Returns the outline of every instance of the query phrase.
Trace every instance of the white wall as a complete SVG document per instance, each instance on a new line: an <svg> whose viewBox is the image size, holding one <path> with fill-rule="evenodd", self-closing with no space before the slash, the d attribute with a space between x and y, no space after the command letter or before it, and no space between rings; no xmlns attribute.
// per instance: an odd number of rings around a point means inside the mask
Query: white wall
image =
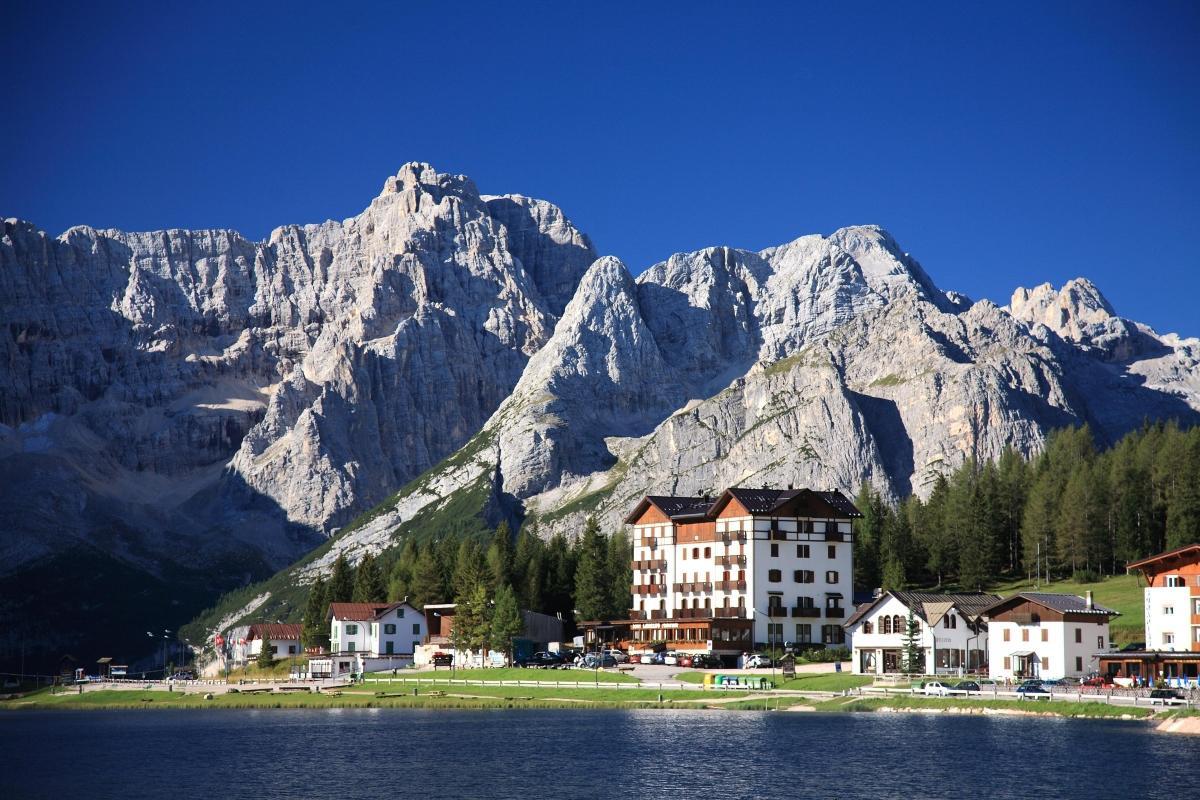
<svg viewBox="0 0 1200 800"><path fill-rule="evenodd" d="M1045 657L1049 661L1038 669L1038 678L1055 679L1065 677L1080 677L1096 669L1098 665L1097 652L1110 646L1109 625L1106 617L1103 622L1047 621L1022 625L1013 622L993 621L989 622L989 672L993 678L1014 678L1016 666L1015 652L1033 651L1039 659ZM1080 628L1082 641L1075 643L1075 630ZM1022 630L1029 631L1029 641L1023 641ZM1004 657L1010 657L1009 668L1004 667ZM1077 667L1076 657L1082 658L1082 669ZM1009 631L1010 641L1003 640L1005 630ZM1099 637L1103 637L1104 648L1098 647ZM1042 641L1042 630L1046 631L1047 641Z"/></svg>
<svg viewBox="0 0 1200 800"><path fill-rule="evenodd" d="M1192 604L1189 587L1148 587L1144 591L1146 650L1185 651L1190 649L1192 640L1190 623ZM1173 636L1173 642L1169 644L1165 641L1167 633Z"/></svg>
<svg viewBox="0 0 1200 800"><path fill-rule="evenodd" d="M335 617L331 623L331 649L335 652L345 652L350 650L350 644L353 643L355 652L376 656L387 656L387 643L392 642L394 655L413 654L415 646L419 646L426 633L424 616L406 603L376 620L340 620ZM395 625L395 633L387 633L388 625ZM349 633L350 628L358 627L354 634Z"/></svg>

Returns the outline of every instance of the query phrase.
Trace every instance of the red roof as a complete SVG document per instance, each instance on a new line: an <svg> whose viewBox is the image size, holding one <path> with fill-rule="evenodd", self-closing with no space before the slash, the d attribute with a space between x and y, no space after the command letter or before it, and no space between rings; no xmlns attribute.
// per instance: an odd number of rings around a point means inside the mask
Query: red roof
<svg viewBox="0 0 1200 800"><path fill-rule="evenodd" d="M402 602L386 603L360 603L336 602L330 604L327 614L327 619L336 618L342 620L367 621L380 618L396 608L406 604Z"/></svg>
<svg viewBox="0 0 1200 800"><path fill-rule="evenodd" d="M297 623L263 623L250 625L247 641L262 638L264 632L272 641L283 640L297 640L301 639L302 625Z"/></svg>
<svg viewBox="0 0 1200 800"><path fill-rule="evenodd" d="M1135 561L1129 562L1126 570L1139 569L1144 570L1148 567L1153 567L1167 561L1183 561L1187 563L1194 561L1200 561L1200 543L1193 543Z"/></svg>

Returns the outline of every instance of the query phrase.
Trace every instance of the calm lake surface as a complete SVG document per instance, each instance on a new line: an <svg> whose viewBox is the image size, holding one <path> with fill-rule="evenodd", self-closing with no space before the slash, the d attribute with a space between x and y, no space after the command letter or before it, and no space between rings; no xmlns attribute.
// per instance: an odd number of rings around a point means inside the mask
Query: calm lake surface
<svg viewBox="0 0 1200 800"><path fill-rule="evenodd" d="M422 797L427 798L677 798L681 800L813 797L860 798L1186 798L1200 794L1200 738L1157 733L1143 723L1049 719L864 714L560 710L445 711L347 710L24 712L0 713L0 799L81 797L90 800L156 798Z"/></svg>

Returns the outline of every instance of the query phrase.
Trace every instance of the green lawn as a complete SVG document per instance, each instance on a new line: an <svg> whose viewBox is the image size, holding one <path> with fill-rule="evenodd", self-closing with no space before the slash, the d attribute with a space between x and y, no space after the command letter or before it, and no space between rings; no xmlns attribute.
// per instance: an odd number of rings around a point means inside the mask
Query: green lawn
<svg viewBox="0 0 1200 800"><path fill-rule="evenodd" d="M1155 713L1151 708L1113 705L1097 702L1043 702L1008 700L967 700L952 698L898 697L879 698L865 697L852 700L836 699L814 704L820 711L877 711L883 708L918 709L952 709L975 708L1007 709L1067 716L1090 717L1116 717L1129 716L1147 718Z"/></svg>
<svg viewBox="0 0 1200 800"><path fill-rule="evenodd" d="M800 674L795 679L780 683L777 688L792 690L829 691L836 692L868 685L873 682L873 677L869 676L830 672L822 673Z"/></svg>
<svg viewBox="0 0 1200 800"><path fill-rule="evenodd" d="M1109 625L1113 642L1119 646L1144 640L1144 586L1139 584L1136 575L1120 575L1089 583L1077 583L1070 579L1041 584L1037 591L1075 594L1084 597L1089 589L1093 591L1095 602L1120 612L1120 616L1114 617ZM1006 596L1022 591L1035 591L1034 582L1022 580L993 586L990 591Z"/></svg>
<svg viewBox="0 0 1200 800"><path fill-rule="evenodd" d="M602 670L571 669L559 670L525 669L513 667L505 668L481 668L459 669L452 671L447 668L440 668L435 671L423 670L399 670L396 677L411 680L431 681L451 679L458 680L499 681L518 681L601 683L638 683L639 681L631 675ZM391 670L370 674L368 677L391 678Z"/></svg>

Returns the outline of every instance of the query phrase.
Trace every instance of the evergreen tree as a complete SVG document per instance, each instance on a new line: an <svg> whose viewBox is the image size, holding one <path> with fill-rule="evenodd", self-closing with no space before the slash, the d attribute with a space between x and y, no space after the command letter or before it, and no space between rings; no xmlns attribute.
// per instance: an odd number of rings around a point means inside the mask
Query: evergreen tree
<svg viewBox="0 0 1200 800"><path fill-rule="evenodd" d="M607 549L596 519L590 515L576 548L578 554L575 572L575 608L580 620L599 620L608 617L612 582L608 573Z"/></svg>
<svg viewBox="0 0 1200 800"><path fill-rule="evenodd" d="M302 630L302 644L307 647L320 647L327 650L329 646L329 637L330 629L327 616L328 605L327 596L328 592L326 580L319 578L310 588L306 602Z"/></svg>
<svg viewBox="0 0 1200 800"><path fill-rule="evenodd" d="M631 601L632 571L631 563L633 550L627 534L623 531L619 531L608 539L607 572L610 588L606 617L610 619L623 619L627 617Z"/></svg>
<svg viewBox="0 0 1200 800"><path fill-rule="evenodd" d="M562 534L555 534L551 539L546 549L546 577L544 593L546 613L560 615L570 628L574 625L576 566L575 552L571 548Z"/></svg>
<svg viewBox="0 0 1200 800"><path fill-rule="evenodd" d="M366 553L360 562L355 572L354 586L352 596L353 602L366 603L378 603L386 601L387 591L382 572L375 558L371 553Z"/></svg>
<svg viewBox="0 0 1200 800"><path fill-rule="evenodd" d="M331 577L328 586L328 602L348 602L352 601L354 590L354 570L350 566L344 553L340 553L333 566Z"/></svg>
<svg viewBox="0 0 1200 800"><path fill-rule="evenodd" d="M908 521L908 514L902 509L888 515L883 527L880 545L880 557L882 561L882 571L880 585L884 590L900 590L906 587L908 580L904 554L911 546L911 533Z"/></svg>
<svg viewBox="0 0 1200 800"><path fill-rule="evenodd" d="M482 584L486 587L491 585L491 576L486 561L486 555L478 543L472 539L465 539L458 546L453 568L453 576L451 582L451 587L456 597L465 595L472 591L477 584Z"/></svg>
<svg viewBox="0 0 1200 800"><path fill-rule="evenodd" d="M405 540L400 554L392 568L388 581L387 597L390 602L401 601L410 596L412 590L415 565L419 557L419 549L414 539L410 537Z"/></svg>
<svg viewBox="0 0 1200 800"><path fill-rule="evenodd" d="M920 632L919 623L910 607L907 618L905 632L902 640L901 669L906 675L918 674L924 671L924 660L920 645Z"/></svg>
<svg viewBox="0 0 1200 800"><path fill-rule="evenodd" d="M261 649L257 657L256 663L258 667L265 669L270 669L274 663L273 644L269 634L264 626L263 632L261 638Z"/></svg>
<svg viewBox="0 0 1200 800"><path fill-rule="evenodd" d="M508 663L513 664L513 639L521 634L525 628L514 591L508 584L500 587L496 596L495 605L493 609L491 627L491 639L493 646L502 648L508 657Z"/></svg>
<svg viewBox="0 0 1200 800"><path fill-rule="evenodd" d="M946 511L950 494L950 485L944 476L939 476L921 513L922 526L917 530L928 558L926 567L936 580L936 585L940 587L948 575L956 569L958 560L955 531L952 526L948 524Z"/></svg>
<svg viewBox="0 0 1200 800"><path fill-rule="evenodd" d="M422 608L426 605L442 603L448 598L443 581L443 574L436 557L434 545L430 544L422 548L413 569L413 577L409 592L409 600L416 608Z"/></svg>
<svg viewBox="0 0 1200 800"><path fill-rule="evenodd" d="M854 567L854 585L866 589L872 589L881 585L881 566L883 558L881 551L881 544L884 522L889 510L880 495L873 491L869 484L863 483L854 503L863 516L855 526L855 534L853 547Z"/></svg>
<svg viewBox="0 0 1200 800"><path fill-rule="evenodd" d="M481 580L455 599L456 606L451 634L451 641L455 650L461 652L480 652L481 662L486 665L487 650L491 642L491 610L489 605L486 584Z"/></svg>
<svg viewBox="0 0 1200 800"><path fill-rule="evenodd" d="M506 521L501 521L495 530L486 555L486 562L491 576L493 593L498 594L499 588L503 586L511 586L514 581L514 554L512 538L510 527Z"/></svg>
<svg viewBox="0 0 1200 800"><path fill-rule="evenodd" d="M518 537L514 561L514 585L518 588L519 607L543 613L545 607L543 595L545 582L545 546L543 541L527 528L523 528Z"/></svg>

